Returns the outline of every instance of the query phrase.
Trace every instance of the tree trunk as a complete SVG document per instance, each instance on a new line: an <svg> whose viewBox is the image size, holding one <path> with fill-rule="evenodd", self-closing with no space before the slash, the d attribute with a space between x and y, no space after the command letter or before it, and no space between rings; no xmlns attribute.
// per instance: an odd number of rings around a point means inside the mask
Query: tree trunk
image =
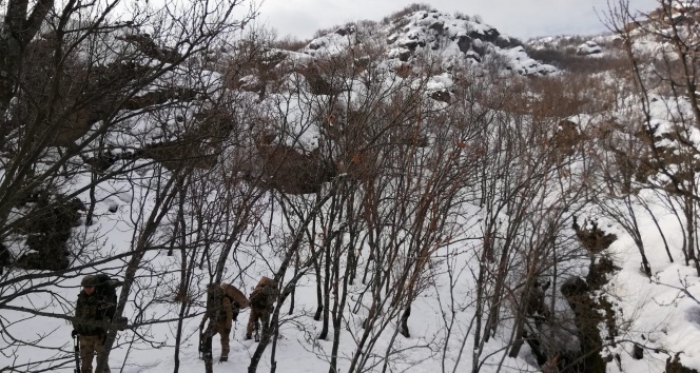
<svg viewBox="0 0 700 373"><path fill-rule="evenodd" d="M409 298L409 303L405 310L404 311L401 317L401 321L400 332L404 337L409 338L410 338L409 328L408 327L407 322L410 316L411 312L411 302Z"/></svg>
<svg viewBox="0 0 700 373"><path fill-rule="evenodd" d="M165 184L162 188L163 194L161 198L157 200L154 207L146 221L143 229L137 240L134 249L134 253L127 265L125 273L124 279L115 314L115 319L122 316L132 287L136 278L137 272L141 265L147 249L147 245L152 236L156 233L156 229L172 206L172 202L178 190L174 185L178 176L172 176ZM104 371L108 364L109 354L116 339L117 331L113 329L108 332L104 345L105 354L101 355L98 359L95 371L99 372Z"/></svg>
<svg viewBox="0 0 700 373"><path fill-rule="evenodd" d="M334 256L334 261L333 266L335 274L334 275L334 282L333 286L335 295L334 300L332 314L334 331L330 365L329 369L329 373L339 373L337 369L338 356L341 332L342 332L342 326L343 314L347 298L348 277L351 270L346 264L344 275L342 277L342 294L339 293L340 265L340 258L341 254L339 249L341 239L337 238L336 252ZM352 246L348 248L348 257L352 250Z"/></svg>
<svg viewBox="0 0 700 373"><path fill-rule="evenodd" d="M306 272L299 272L297 276L293 278L279 297L277 306L274 311L270 321L270 325L268 329L268 333L264 333L257 347L254 352L248 369L248 373L256 373L261 358L266 348L270 341L270 336L278 331L279 323L279 314L280 308L292 290L290 286L294 286L299 277ZM306 228L316 217L321 207L334 193L335 189L331 189L326 197L318 199L313 209L300 224L298 233L296 234L288 252L274 278L276 283L280 283L284 278L292 257L298 249Z"/></svg>
<svg viewBox="0 0 700 373"><path fill-rule="evenodd" d="M325 242L324 246L324 272L323 287L324 291L323 314L323 318L322 329L318 337L320 339L325 340L327 337L329 329L329 325L330 311L329 307L330 303L330 290L331 264L331 260L330 256L331 246L330 242Z"/></svg>
<svg viewBox="0 0 700 373"><path fill-rule="evenodd" d="M213 325L216 320L210 319L206 328L203 334L204 340L202 344L202 355L205 367L205 373L213 373L213 356L212 349L213 329Z"/></svg>

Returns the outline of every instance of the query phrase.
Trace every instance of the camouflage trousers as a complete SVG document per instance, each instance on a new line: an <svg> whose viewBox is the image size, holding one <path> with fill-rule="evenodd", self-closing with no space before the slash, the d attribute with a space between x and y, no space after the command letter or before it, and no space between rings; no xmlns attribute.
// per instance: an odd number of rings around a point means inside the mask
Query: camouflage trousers
<svg viewBox="0 0 700 373"><path fill-rule="evenodd" d="M105 352L101 336L80 336L79 339L81 363L81 373L93 373L93 368L92 363L94 358L97 356L97 358ZM107 365L102 373L110 373L110 369Z"/></svg>
<svg viewBox="0 0 700 373"><path fill-rule="evenodd" d="M259 309L251 308L250 315L247 327L246 334L246 339L251 339L254 331L259 328L259 322L262 321L262 335L266 335L268 331L270 319L270 311L266 309Z"/></svg>
<svg viewBox="0 0 700 373"><path fill-rule="evenodd" d="M226 325L222 323L217 323L215 326L214 333L218 333L220 335L221 347L221 359L227 359L230 351L230 335L231 329L226 327Z"/></svg>

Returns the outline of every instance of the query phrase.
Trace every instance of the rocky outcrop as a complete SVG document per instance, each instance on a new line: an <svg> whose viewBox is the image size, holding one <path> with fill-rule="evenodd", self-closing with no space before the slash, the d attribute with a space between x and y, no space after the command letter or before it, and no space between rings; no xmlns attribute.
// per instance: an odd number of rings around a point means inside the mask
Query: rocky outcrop
<svg viewBox="0 0 700 373"><path fill-rule="evenodd" d="M688 368L684 366L680 363L680 352L674 355L673 357L669 357L666 362L666 368L665 373L698 373L698 370Z"/></svg>
<svg viewBox="0 0 700 373"><path fill-rule="evenodd" d="M1 276L4 272L4 267L10 265L11 261L11 256L9 251L1 242L0 244L0 274Z"/></svg>
<svg viewBox="0 0 700 373"><path fill-rule="evenodd" d="M561 287L561 291L575 315L575 323L580 344L580 350L578 354L562 359L563 365L560 369L567 365L569 368L560 372L600 373L606 371L606 363L600 353L603 345L598 326L602 319L596 303L589 293L590 291L589 285L579 277L575 277L566 281Z"/></svg>
<svg viewBox="0 0 700 373"><path fill-rule="evenodd" d="M600 229L596 221L588 222L584 220L584 227L579 227L576 216L574 216L572 226L576 233L577 238L588 252L593 254L597 254L608 248L617 238L616 234L606 233Z"/></svg>
<svg viewBox="0 0 700 373"><path fill-rule="evenodd" d="M313 57L338 55L346 50L368 42L384 41L386 45L386 56L388 60L398 60L404 62L411 62L427 56L439 56L447 62L456 64L466 61L479 64L488 61L502 61L514 74L547 76L558 73L556 68L530 58L519 40L503 35L495 28L485 24L477 17L472 18L462 15L450 15L423 7L409 7L381 25L376 24L371 27L358 23L350 24L312 40L303 51Z"/></svg>
<svg viewBox="0 0 700 373"><path fill-rule="evenodd" d="M599 55L603 52L602 47L599 46L595 41L589 40L577 47L577 54L586 56Z"/></svg>
<svg viewBox="0 0 700 373"><path fill-rule="evenodd" d="M81 216L80 211L86 211L84 204L77 198L69 200L60 194L50 194L43 192L37 194L35 201L28 201L33 205L29 210L15 231L26 237L26 247L31 251L22 254L16 261L16 266L27 269L52 270L61 270L69 268L69 254L68 243L74 226L79 223Z"/></svg>
<svg viewBox="0 0 700 373"><path fill-rule="evenodd" d="M262 164L262 175L259 181L264 187L277 190L283 193L295 195L310 194L315 194L321 191L322 184L329 181L338 174L332 162L323 158L318 148L308 154L287 145L274 143L276 136L271 134L261 134L255 140L255 146L259 154Z"/></svg>

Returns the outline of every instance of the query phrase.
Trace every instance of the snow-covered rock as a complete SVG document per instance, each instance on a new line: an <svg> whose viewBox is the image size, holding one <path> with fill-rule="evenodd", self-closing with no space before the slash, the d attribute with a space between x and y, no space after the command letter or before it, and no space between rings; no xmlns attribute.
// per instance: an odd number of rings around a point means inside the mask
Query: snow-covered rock
<svg viewBox="0 0 700 373"><path fill-rule="evenodd" d="M602 49L596 42L592 40L588 40L577 48L577 53L581 55L589 55L598 54L602 53Z"/></svg>
<svg viewBox="0 0 700 373"><path fill-rule="evenodd" d="M471 64L497 60L504 61L509 70L524 75L536 75L545 76L558 73L556 68L528 57L520 41L502 34L495 27L460 16L454 16L436 11L421 10L391 20L388 24L372 27L355 23L350 23L330 33L314 39L303 49L304 53L316 57L339 54L351 46L364 43L377 43L387 46L386 58L407 62L420 57L438 57L451 64Z"/></svg>

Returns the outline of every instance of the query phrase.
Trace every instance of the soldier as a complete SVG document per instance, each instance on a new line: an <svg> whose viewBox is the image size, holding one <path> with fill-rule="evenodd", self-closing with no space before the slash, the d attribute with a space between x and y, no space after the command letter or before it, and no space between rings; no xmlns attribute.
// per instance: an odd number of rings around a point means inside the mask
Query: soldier
<svg viewBox="0 0 700 373"><path fill-rule="evenodd" d="M98 294L96 287L99 282L98 277L94 275L87 275L82 280L80 285L84 288L79 294L73 323L74 329L73 333L79 335L79 340L81 363L81 373L92 373L92 364L94 356L99 356L105 353L103 345L107 329L113 318L116 310L116 304L107 299L103 294ZM104 373L111 373L107 363Z"/></svg>
<svg viewBox="0 0 700 373"><path fill-rule="evenodd" d="M256 342L257 340L257 331L259 327L258 321L261 320L263 325L263 335L267 335L269 326L270 316L274 309L274 304L277 298L277 287L275 281L267 277L263 277L261 279L250 296L250 302L251 308L249 321L247 326L246 339L251 339L254 329L256 332Z"/></svg>
<svg viewBox="0 0 700 373"><path fill-rule="evenodd" d="M233 286L227 283L220 284L220 292L216 292L220 294L221 301L216 303L220 305L220 308L206 311L199 328L202 328L209 318L216 319L213 330L214 333L219 333L222 347L220 361L223 362L227 361L230 350L230 334L232 327L232 322L237 319L239 311L248 307L250 302L240 290Z"/></svg>

